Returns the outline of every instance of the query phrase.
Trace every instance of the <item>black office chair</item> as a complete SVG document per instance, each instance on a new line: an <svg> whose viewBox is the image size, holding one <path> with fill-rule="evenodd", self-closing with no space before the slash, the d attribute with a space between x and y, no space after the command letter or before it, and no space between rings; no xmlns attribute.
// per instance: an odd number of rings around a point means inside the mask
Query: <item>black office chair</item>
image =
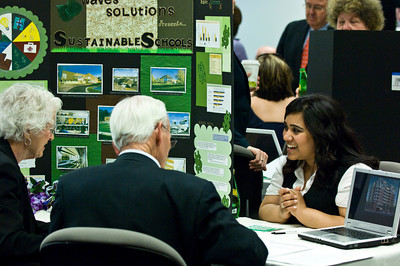
<svg viewBox="0 0 400 266"><path fill-rule="evenodd" d="M87 266L94 265L99 266L150 265L186 266L186 264L178 252L169 245L158 239L142 233L121 229L90 227L73 227L59 230L52 233L45 238L41 244L40 251L41 266Z"/></svg>
<svg viewBox="0 0 400 266"><path fill-rule="evenodd" d="M254 159L254 154L249 150L239 145L234 144L233 153L234 151L233 165L235 172L235 177L239 195L240 197L240 208L239 217L249 217L254 219L258 219L258 213L259 207L261 203L261 197L263 182L263 175L262 171L258 172L249 169L249 161Z"/></svg>

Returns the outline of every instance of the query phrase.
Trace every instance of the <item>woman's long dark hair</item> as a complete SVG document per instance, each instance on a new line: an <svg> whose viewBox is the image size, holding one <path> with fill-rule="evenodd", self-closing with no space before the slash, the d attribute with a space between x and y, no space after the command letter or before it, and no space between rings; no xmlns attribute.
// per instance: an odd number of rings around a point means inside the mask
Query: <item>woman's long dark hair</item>
<svg viewBox="0 0 400 266"><path fill-rule="evenodd" d="M311 94L293 100L286 108L285 119L288 115L293 114L302 113L305 125L311 134L315 144L315 162L318 167L317 175L314 182L318 185L327 186L333 185L338 177L333 175L340 166L349 167L354 164L359 163L364 163L373 168L377 168L379 163L376 158L365 154L358 140L354 131L349 127L345 114L337 102L327 96ZM286 176L294 171L301 162L288 160L283 169L283 174Z"/></svg>

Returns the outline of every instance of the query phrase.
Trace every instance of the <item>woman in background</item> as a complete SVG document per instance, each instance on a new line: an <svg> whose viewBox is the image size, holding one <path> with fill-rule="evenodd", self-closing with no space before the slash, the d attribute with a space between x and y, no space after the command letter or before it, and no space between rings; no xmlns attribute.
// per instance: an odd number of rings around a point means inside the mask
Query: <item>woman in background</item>
<svg viewBox="0 0 400 266"><path fill-rule="evenodd" d="M56 113L61 107L62 101L44 88L23 83L19 83L10 87L0 94L0 264L11 265L35 265L39 263L39 248L42 241L48 233L48 224L35 220L31 207L25 179L18 165L22 160L42 157L45 146L48 142L54 139L53 131Z"/></svg>
<svg viewBox="0 0 400 266"><path fill-rule="evenodd" d="M251 107L250 120L248 126L250 128L274 129L282 148L284 142L282 135L284 126L283 124L285 111L286 106L293 100L295 99L291 86L292 80L293 78L290 67L277 54L266 53L268 54L262 54L257 58L260 63L259 74L260 78L259 89L254 92L251 98Z"/></svg>
<svg viewBox="0 0 400 266"><path fill-rule="evenodd" d="M328 21L331 26L338 30L382 30L384 26L385 19L383 13L381 2L378 0L329 0L327 9L328 11Z"/></svg>
<svg viewBox="0 0 400 266"><path fill-rule="evenodd" d="M343 225L350 189L353 172L355 167L369 169L378 167L378 159L365 155L353 131L347 124L346 117L337 102L326 96L318 95L306 95L292 101L286 108L285 119L284 139L287 145L287 156L278 157L279 162L274 164L276 168L271 181L259 210L259 218L270 222L285 223L300 223L307 227L316 228Z"/></svg>

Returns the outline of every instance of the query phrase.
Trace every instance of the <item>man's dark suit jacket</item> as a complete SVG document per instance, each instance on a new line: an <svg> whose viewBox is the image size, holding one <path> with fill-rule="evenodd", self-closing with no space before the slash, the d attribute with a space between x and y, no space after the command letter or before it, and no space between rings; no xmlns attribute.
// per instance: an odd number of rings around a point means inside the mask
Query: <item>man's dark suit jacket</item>
<svg viewBox="0 0 400 266"><path fill-rule="evenodd" d="M293 76L292 89L294 93L299 84L299 71L302 57L303 47L304 42L309 29L310 28L306 20L300 20L298 21L294 21L288 24L285 29L279 41L277 48L277 53L281 55L285 60L285 61L290 67L292 71ZM329 26L328 28L329 30L334 29Z"/></svg>
<svg viewBox="0 0 400 266"><path fill-rule="evenodd" d="M298 87L299 81L299 71L301 62L303 47L304 42L309 29L310 28L306 20L300 20L289 23L286 27L279 41L277 48L277 53L281 55L285 60L285 61L290 67L292 71L293 77L292 88L293 92Z"/></svg>
<svg viewBox="0 0 400 266"><path fill-rule="evenodd" d="M56 198L51 215L50 232L68 227L84 226L118 228L136 231L151 235L169 244L179 252L188 265L204 265L208 263L214 263L232 265L264 265L268 252L265 246L255 233L239 224L222 204L220 198L211 182L181 172L159 168L153 160L143 154L133 153L120 154L114 163L76 170L61 177L57 189Z"/></svg>
<svg viewBox="0 0 400 266"><path fill-rule="evenodd" d="M31 208L30 201L24 177L21 172L16 159L7 140L0 138L0 264L11 265L26 265L30 262L39 262L39 250L40 244L46 235L48 234L49 224L37 221L35 219Z"/></svg>

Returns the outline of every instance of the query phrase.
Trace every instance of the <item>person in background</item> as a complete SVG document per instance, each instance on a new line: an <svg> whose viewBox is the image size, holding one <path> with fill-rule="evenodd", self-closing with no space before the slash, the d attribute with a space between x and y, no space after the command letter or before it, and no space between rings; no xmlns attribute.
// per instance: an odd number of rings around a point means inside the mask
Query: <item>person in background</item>
<svg viewBox="0 0 400 266"><path fill-rule="evenodd" d="M233 48L236 55L240 61L244 60L248 58L247 55L245 48L238 38L236 38L237 33L240 25L242 21L242 15L240 9L235 5L234 4L233 23L233 27L232 31L233 39Z"/></svg>
<svg viewBox="0 0 400 266"><path fill-rule="evenodd" d="M384 26L385 19L383 13L381 2L378 0L331 0L328 4L328 21L335 29L340 30L382 30Z"/></svg>
<svg viewBox="0 0 400 266"><path fill-rule="evenodd" d="M263 54L272 53L272 54L276 53L276 49L274 47L270 46L262 46L258 48L256 52L256 58L257 60L259 56Z"/></svg>
<svg viewBox="0 0 400 266"><path fill-rule="evenodd" d="M254 159L249 162L249 169L259 172L258 171L266 170L266 165L268 157L266 153L259 149L255 147L250 146L245 137L246 134L246 130L248 126L250 110L251 110L250 101L250 90L248 82L248 77L240 61L233 51L233 73L234 71L233 94L234 108L233 112L234 128L234 133L233 138L234 144L236 144L246 148L251 151L254 155ZM235 0L232 0L232 11L234 15Z"/></svg>
<svg viewBox="0 0 400 266"><path fill-rule="evenodd" d="M63 106L61 100L42 87L21 83L16 83L0 94L0 265L34 265L39 264L39 248L42 241L48 233L49 224L36 221L31 207L25 179L18 165L22 160L42 157L46 144L54 138L55 113Z"/></svg>
<svg viewBox="0 0 400 266"><path fill-rule="evenodd" d="M312 94L303 96L294 100L286 107L284 136L287 146L287 156L278 157L279 163L274 163L276 169L272 177L271 185L267 189L266 194L259 210L260 219L272 222L283 223L300 223L307 227L316 228L343 225L354 168L377 169L379 161L375 158L365 155L354 132L347 123L345 115L337 102L326 96Z"/></svg>
<svg viewBox="0 0 400 266"><path fill-rule="evenodd" d="M282 148L284 144L283 135L285 108L290 102L295 99L291 86L293 77L290 68L281 57L276 54L267 53L261 55L257 58L260 63L259 74L260 78L259 89L254 92L251 98L251 108L252 108L248 127L253 128L271 129L275 131Z"/></svg>
<svg viewBox="0 0 400 266"><path fill-rule="evenodd" d="M306 19L292 22L288 24L280 38L277 48L277 53L281 55L285 60L285 61L290 67L294 76L298 77L300 67L301 68L306 68L308 63L308 51L310 31L319 30L328 30L333 29L327 22L327 16L326 9L328 0L305 0L305 9ZM298 87L299 83L298 78L294 78L292 84L293 92Z"/></svg>
<svg viewBox="0 0 400 266"><path fill-rule="evenodd" d="M76 170L60 177L51 216L51 232L64 228L82 226L117 228L141 232L157 238L172 246L183 258L188 265L206 265L211 263L231 265L264 265L267 257L268 251L256 233L239 224L226 207L222 205L220 196L211 182L183 172L164 169L171 145L170 123L164 103L149 96L133 96L120 101L113 109L110 120L110 127L113 140L112 144L118 157L113 163Z"/></svg>

